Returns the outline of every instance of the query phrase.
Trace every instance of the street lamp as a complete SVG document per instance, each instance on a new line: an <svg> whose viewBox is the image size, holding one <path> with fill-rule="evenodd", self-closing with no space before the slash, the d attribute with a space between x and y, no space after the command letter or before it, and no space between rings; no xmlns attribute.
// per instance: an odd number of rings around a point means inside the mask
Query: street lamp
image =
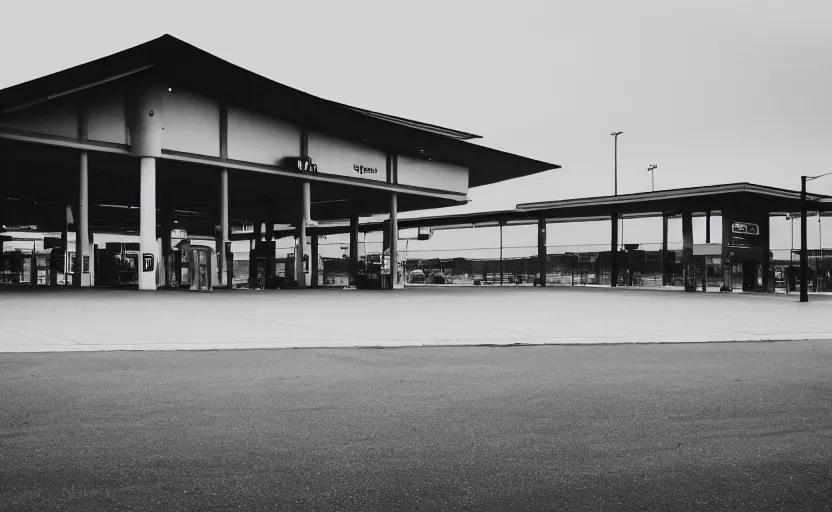
<svg viewBox="0 0 832 512"><path fill-rule="evenodd" d="M814 176L801 176L801 242L800 265L800 302L808 302L808 261L807 238L807 214L806 191L806 185L807 181L811 181L832 174L832 172Z"/></svg>
<svg viewBox="0 0 832 512"><path fill-rule="evenodd" d="M815 290L819 292L819 286L821 282L821 276L820 274L823 262L822 232L822 222L821 224L822 217L820 209L818 211L818 222L819 244L819 252L818 257L816 260L816 281Z"/></svg>
<svg viewBox="0 0 832 512"><path fill-rule="evenodd" d="M794 250L793 231L793 219L794 215L791 213L786 216L786 220L790 221L791 230L790 231L790 256L789 269L786 275L786 293L788 294L790 290L790 278L793 271L793 254Z"/></svg>
<svg viewBox="0 0 832 512"><path fill-rule="evenodd" d="M622 134L622 131L611 132L611 134L614 138L614 195L617 196L618 194L617 163L617 140L618 136ZM623 241L623 219L619 214L619 219L621 219L621 237ZM616 254L612 254L613 257L616 257ZM611 286L615 286L614 282Z"/></svg>
<svg viewBox="0 0 832 512"><path fill-rule="evenodd" d="M618 136L622 134L622 131L618 131L610 133L614 138L614 151L615 151L614 155L615 160L614 161L614 166L615 172L614 176L615 180L614 193L617 197L617 185L618 181L617 176L617 140Z"/></svg>
<svg viewBox="0 0 832 512"><path fill-rule="evenodd" d="M657 165L653 164L649 166L648 167L648 172L651 172L651 190L655 192L654 172L657 167Z"/></svg>

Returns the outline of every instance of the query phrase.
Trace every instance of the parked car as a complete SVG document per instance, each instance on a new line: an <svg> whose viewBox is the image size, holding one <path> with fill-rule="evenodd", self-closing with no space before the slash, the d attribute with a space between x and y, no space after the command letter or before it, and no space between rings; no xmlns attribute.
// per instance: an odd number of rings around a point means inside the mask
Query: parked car
<svg viewBox="0 0 832 512"><path fill-rule="evenodd" d="M415 283L420 284L425 283L426 279L425 273L419 269L415 269L410 272L409 277L409 283Z"/></svg>
<svg viewBox="0 0 832 512"><path fill-rule="evenodd" d="M445 276L441 272L437 270L433 270L428 273L426 282L432 284L445 284L446 280Z"/></svg>

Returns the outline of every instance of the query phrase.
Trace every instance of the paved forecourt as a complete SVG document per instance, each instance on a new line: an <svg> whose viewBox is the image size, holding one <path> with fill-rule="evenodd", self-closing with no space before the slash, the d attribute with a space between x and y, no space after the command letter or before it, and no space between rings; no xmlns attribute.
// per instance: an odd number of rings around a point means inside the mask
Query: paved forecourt
<svg viewBox="0 0 832 512"><path fill-rule="evenodd" d="M424 288L389 291L303 290L225 291L203 294L175 291L143 292L132 290L0 290L0 352L94 351L99 350L185 350L383 346L640 343L665 343L832 339L832 299L819 295L807 304L798 304L796 295L734 294L729 295L621 289L565 288Z"/></svg>
<svg viewBox="0 0 832 512"><path fill-rule="evenodd" d="M395 350L332 349L199 352L116 352L37 354L0 354L0 510L82 511L141 510L177 511L208 510L456 510L461 511L550 510L828 510L831 501L832 433L829 423L831 343L810 341L797 343L418 348Z"/></svg>

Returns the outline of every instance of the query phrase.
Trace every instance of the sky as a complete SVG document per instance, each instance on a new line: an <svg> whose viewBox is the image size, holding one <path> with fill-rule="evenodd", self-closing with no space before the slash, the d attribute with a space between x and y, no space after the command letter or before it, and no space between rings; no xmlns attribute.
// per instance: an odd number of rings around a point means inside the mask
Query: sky
<svg viewBox="0 0 832 512"><path fill-rule="evenodd" d="M832 171L832 99L832 3L827 0L574 1L545 0L369 1L194 1L146 0L140 1L8 2L0 44L0 89L100 57L169 33L226 60L293 87L335 101L480 134L480 144L561 165L563 169L470 190L471 204L446 213L513 208L517 203L613 193L613 131L620 131L618 160L620 194L651 189L648 165L657 164L656 189L746 181L797 190L801 174L814 175ZM600 223L556 228L563 243L605 243L610 225ZM660 239L659 222L630 228L631 236L648 243ZM810 191L832 194L832 176L811 183ZM779 244L789 244L787 227L772 226Z"/></svg>

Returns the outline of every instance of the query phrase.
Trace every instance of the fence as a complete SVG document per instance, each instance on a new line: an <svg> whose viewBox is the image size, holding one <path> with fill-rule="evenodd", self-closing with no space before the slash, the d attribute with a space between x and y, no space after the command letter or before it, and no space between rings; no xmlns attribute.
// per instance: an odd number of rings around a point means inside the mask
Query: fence
<svg viewBox="0 0 832 512"><path fill-rule="evenodd" d="M442 273L446 282L459 285L531 285L536 281L538 270L537 246L521 246L461 248L445 247L439 249L421 250L409 249L406 243L399 242L399 260L405 268L407 282L411 271L418 269L428 273ZM608 245L547 246L546 267L546 284L552 286L564 286L611 285L612 254ZM663 285L661 244L627 244L627 250L617 252L619 286L657 287ZM699 286L704 281L709 288L718 288L738 270L732 266L727 273L720 256L695 256L696 280ZM323 257L321 282L324 286L343 287L349 283L349 262L343 244L333 243L344 255ZM774 249L772 261L775 286L783 290L792 282L790 289L794 290L797 274L798 258L788 249ZM810 262L810 291L832 291L832 250L816 251ZM666 266L668 286L684 286L681 244L669 244ZM248 261L245 253L235 254L234 267L235 286L244 287L248 285ZM373 241L359 241L359 266L364 265L364 255L381 253L382 243Z"/></svg>

